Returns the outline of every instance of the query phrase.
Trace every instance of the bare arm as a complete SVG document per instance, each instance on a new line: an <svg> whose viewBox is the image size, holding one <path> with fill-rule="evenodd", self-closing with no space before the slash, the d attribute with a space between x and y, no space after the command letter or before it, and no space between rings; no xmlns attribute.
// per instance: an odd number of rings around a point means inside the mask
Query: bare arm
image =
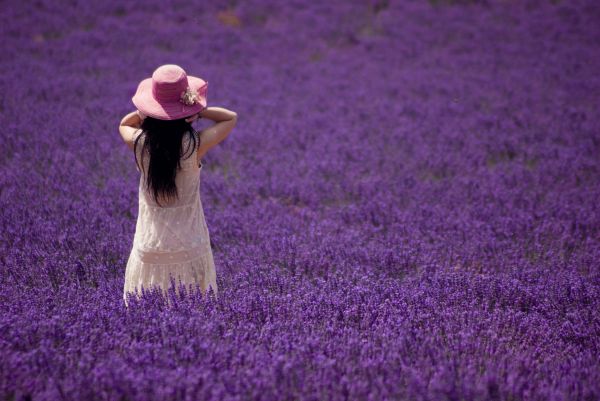
<svg viewBox="0 0 600 401"><path fill-rule="evenodd" d="M193 121L198 117L206 118L215 121L215 124L200 131L200 146L198 152L198 159L201 159L205 155L208 150L218 144L226 138L236 125L237 121L237 113L228 109L219 107L207 107L198 114L189 120Z"/></svg>
<svg viewBox="0 0 600 401"><path fill-rule="evenodd" d="M122 138L129 148L133 151L134 144L135 132L140 129L141 120L139 115L137 111L133 111L122 118L119 127L119 132Z"/></svg>

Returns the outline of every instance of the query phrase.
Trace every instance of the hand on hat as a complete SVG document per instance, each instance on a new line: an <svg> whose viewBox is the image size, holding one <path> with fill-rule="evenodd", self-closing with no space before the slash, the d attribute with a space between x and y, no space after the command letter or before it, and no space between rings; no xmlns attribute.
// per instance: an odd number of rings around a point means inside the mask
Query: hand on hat
<svg viewBox="0 0 600 401"><path fill-rule="evenodd" d="M146 115L140 111L138 109L137 112L139 119L140 117L140 122L142 122L146 117Z"/></svg>
<svg viewBox="0 0 600 401"><path fill-rule="evenodd" d="M201 118L200 113L200 112L197 113L191 116L186 118L185 121L191 123L195 121L200 118Z"/></svg>

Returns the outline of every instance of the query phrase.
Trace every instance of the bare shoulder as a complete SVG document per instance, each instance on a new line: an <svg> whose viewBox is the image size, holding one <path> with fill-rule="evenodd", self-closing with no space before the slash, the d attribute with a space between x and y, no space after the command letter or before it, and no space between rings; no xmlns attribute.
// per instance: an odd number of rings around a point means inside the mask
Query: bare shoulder
<svg viewBox="0 0 600 401"><path fill-rule="evenodd" d="M233 118L226 120L220 121L198 132L200 143L198 150L198 159L202 158L209 150L223 141L235 127L237 120L237 114Z"/></svg>
<svg viewBox="0 0 600 401"><path fill-rule="evenodd" d="M142 129L126 126L120 126L119 129L120 134L123 140L127 146L131 149L133 149L134 143L136 138L142 133Z"/></svg>

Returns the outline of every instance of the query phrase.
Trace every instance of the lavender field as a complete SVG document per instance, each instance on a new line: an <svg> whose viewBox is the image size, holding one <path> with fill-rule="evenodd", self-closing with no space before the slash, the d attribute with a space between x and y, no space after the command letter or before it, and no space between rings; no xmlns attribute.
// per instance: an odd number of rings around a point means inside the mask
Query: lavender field
<svg viewBox="0 0 600 401"><path fill-rule="evenodd" d="M600 393L600 4L595 0L551 1L351 0L296 0L96 2L35 1L1 2L0 159L0 400L599 400ZM228 138L206 155L200 190L217 269L218 299L190 292L169 307L159 293L149 293L126 309L122 297L125 267L132 244L138 209L138 176L133 155L118 134L119 119L134 108L131 99L139 82L167 62L209 81L208 104L236 110L239 122ZM197 130L211 122L200 120Z"/></svg>

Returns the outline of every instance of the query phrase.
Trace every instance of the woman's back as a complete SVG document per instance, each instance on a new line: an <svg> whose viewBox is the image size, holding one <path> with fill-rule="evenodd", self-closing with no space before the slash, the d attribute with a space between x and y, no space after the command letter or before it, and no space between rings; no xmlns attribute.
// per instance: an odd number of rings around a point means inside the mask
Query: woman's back
<svg viewBox="0 0 600 401"><path fill-rule="evenodd" d="M180 163L181 169L178 169L175 176L176 185L179 197L167 200L163 199L159 199L161 205L167 208L183 206L194 202L197 198L199 187L202 164L197 162L197 152L200 142L199 136L195 132L196 140L196 146L194 150L194 142L187 133L184 135L182 141L182 155L180 158ZM142 161L143 142L146 138L142 134L138 144L135 149L136 153L137 167L140 172L140 187L144 188L143 184L145 183L147 170L148 172L150 157L149 153L145 154ZM154 199L151 192L144 190L139 192L146 204L156 207L160 206ZM139 170L141 164L143 167L143 172Z"/></svg>
<svg viewBox="0 0 600 401"><path fill-rule="evenodd" d="M125 292L141 285L148 286L157 285L165 289L169 286L169 272L175 277L179 275L184 284L197 282L204 292L210 284L217 293L216 275L209 234L200 197L200 182L202 164L197 164L197 151L199 140L196 136L196 149L193 148L194 142L189 135L184 135L182 143L181 169L177 170L175 178L179 198L166 200L160 199L160 206L154 199L151 192L145 188L146 172L150 161L149 154L142 155L143 134L135 150L138 162L144 168L140 172L138 204L138 216L132 251L126 271Z"/></svg>

